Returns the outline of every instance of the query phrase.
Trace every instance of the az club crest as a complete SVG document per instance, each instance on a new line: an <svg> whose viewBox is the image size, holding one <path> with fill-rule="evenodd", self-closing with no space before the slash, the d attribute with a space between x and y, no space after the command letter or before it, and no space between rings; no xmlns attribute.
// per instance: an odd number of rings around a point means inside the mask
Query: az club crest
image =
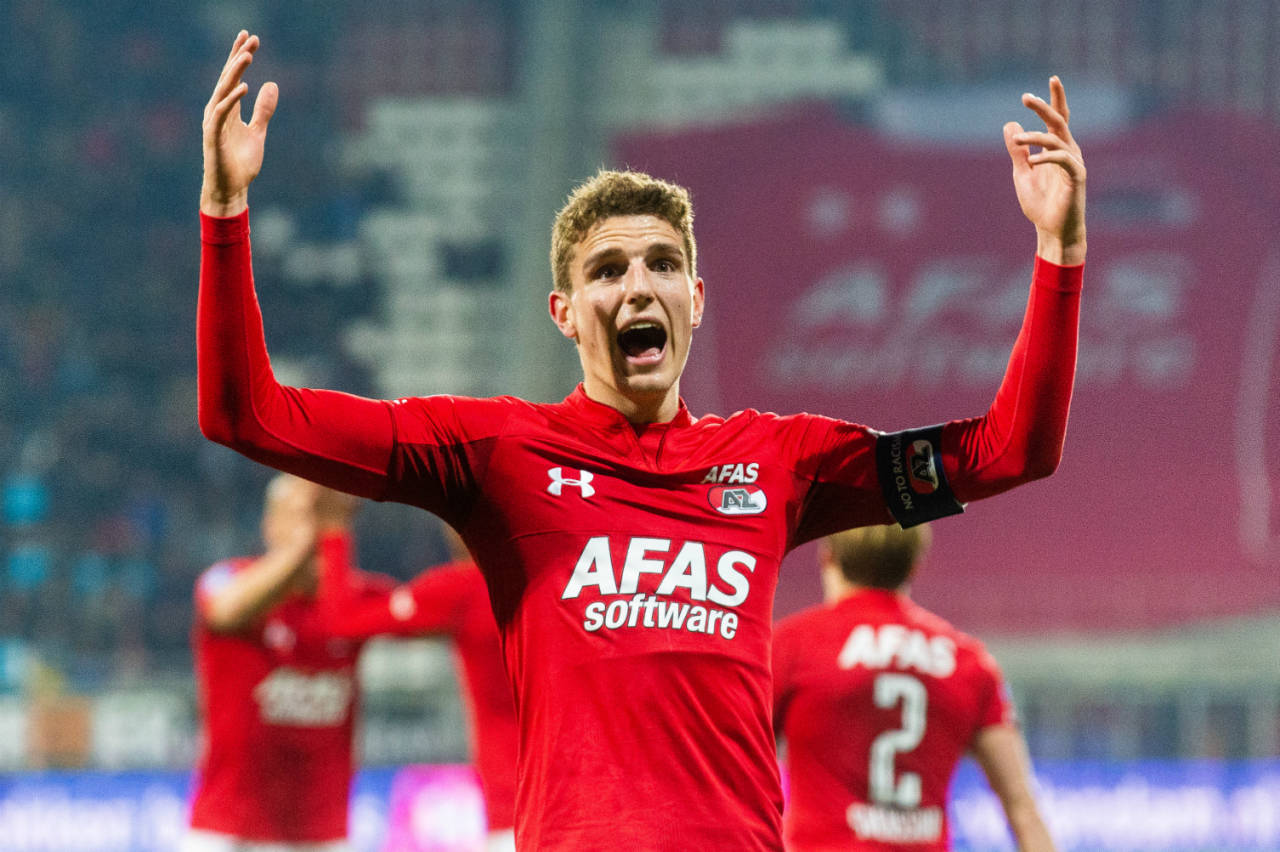
<svg viewBox="0 0 1280 852"><path fill-rule="evenodd" d="M708 490L708 500L712 508L723 515L757 515L763 513L767 506L767 497L761 488L754 486L737 486L717 485Z"/></svg>
<svg viewBox="0 0 1280 852"><path fill-rule="evenodd" d="M940 484L935 466L935 459L932 446L927 440L915 440L908 449L907 456L907 464L912 488L916 494L930 494L937 490Z"/></svg>

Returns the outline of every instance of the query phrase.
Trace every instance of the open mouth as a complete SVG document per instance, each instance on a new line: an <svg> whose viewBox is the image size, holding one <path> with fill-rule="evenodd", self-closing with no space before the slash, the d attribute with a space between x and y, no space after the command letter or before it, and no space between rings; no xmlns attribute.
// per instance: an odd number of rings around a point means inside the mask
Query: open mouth
<svg viewBox="0 0 1280 852"><path fill-rule="evenodd" d="M651 322L638 322L622 330L618 335L618 345L628 360L641 363L651 363L660 360L667 341L667 332L662 326Z"/></svg>

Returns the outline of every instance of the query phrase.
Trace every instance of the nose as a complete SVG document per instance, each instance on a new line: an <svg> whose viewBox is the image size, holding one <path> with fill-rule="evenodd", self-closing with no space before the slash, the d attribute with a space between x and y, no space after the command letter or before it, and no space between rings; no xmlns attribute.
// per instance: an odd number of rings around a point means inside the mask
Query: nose
<svg viewBox="0 0 1280 852"><path fill-rule="evenodd" d="M645 304L653 299L653 288L649 268L643 259L636 259L629 265L624 278L625 295L627 303L636 303Z"/></svg>

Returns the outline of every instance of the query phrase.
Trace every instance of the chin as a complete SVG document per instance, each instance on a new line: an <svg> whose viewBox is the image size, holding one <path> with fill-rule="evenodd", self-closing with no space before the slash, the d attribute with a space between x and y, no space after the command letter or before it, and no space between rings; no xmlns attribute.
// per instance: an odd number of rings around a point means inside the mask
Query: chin
<svg viewBox="0 0 1280 852"><path fill-rule="evenodd" d="M623 377L619 384L619 389L630 395L647 396L657 396L666 394L674 384L674 380L667 375L648 374L644 375L632 375Z"/></svg>

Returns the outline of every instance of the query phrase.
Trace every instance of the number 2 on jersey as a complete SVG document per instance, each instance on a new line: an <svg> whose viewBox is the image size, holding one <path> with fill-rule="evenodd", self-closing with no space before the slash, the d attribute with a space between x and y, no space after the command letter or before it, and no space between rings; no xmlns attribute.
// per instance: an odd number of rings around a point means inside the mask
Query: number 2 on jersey
<svg viewBox="0 0 1280 852"><path fill-rule="evenodd" d="M924 735L926 722L927 692L921 681L910 675L895 673L882 673L875 678L873 699L877 708L891 709L901 703L901 727L883 732L873 740L870 751L869 794L874 803L905 808L917 808L921 800L921 777L915 773L895 773L895 760L898 753L909 752L919 745Z"/></svg>

